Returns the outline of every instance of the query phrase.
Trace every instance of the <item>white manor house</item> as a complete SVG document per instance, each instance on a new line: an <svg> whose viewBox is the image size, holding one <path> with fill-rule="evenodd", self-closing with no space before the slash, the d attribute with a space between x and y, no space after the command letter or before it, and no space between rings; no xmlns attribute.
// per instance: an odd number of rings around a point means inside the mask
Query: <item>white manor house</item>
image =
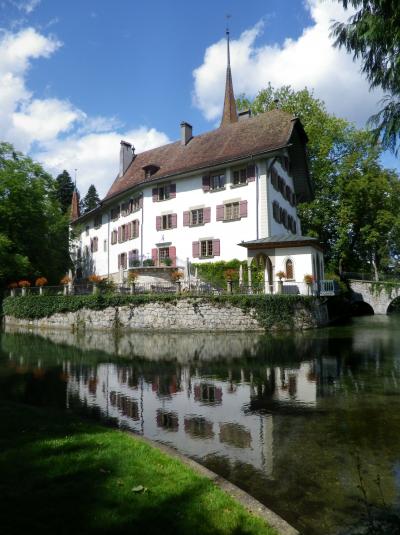
<svg viewBox="0 0 400 535"><path fill-rule="evenodd" d="M71 252L76 268L77 279L94 273L123 283L129 269L138 269L143 277L147 266L184 268L187 275L187 266L194 262L226 261L236 259L257 262L265 270L265 290L272 293L276 288L278 271L286 274L285 285L298 281L296 293L305 291L302 285L305 275L312 275L316 283L324 278L324 262L320 243L314 238L302 236L296 205L313 199L313 188L308 169L306 149L307 136L299 120L278 108L253 117L248 110L237 113L233 89L229 57L229 38L228 34L228 60L223 115L219 128L197 136L193 134L192 126L184 121L180 126L180 140L139 154L130 143L121 140L119 173L105 197L95 209L83 215L79 214L78 195L74 193L71 212L71 224L78 236L73 243Z"/></svg>

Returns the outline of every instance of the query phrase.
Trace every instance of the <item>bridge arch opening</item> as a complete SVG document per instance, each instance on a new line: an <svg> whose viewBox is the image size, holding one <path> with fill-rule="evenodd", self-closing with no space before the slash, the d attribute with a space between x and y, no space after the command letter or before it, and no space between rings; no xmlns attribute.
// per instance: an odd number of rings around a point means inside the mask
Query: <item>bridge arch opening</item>
<svg viewBox="0 0 400 535"><path fill-rule="evenodd" d="M390 302L386 312L388 315L397 313L398 315L400 312L400 296L395 298Z"/></svg>
<svg viewBox="0 0 400 535"><path fill-rule="evenodd" d="M374 315L374 310L372 306L364 301L357 301L353 303L352 308L352 315L355 316L363 316Z"/></svg>

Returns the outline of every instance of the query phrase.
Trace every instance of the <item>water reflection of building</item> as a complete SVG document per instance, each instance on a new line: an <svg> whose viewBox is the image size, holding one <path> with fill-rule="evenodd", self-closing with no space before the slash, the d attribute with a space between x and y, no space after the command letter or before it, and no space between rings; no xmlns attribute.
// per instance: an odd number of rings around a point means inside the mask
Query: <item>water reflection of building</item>
<svg viewBox="0 0 400 535"><path fill-rule="evenodd" d="M105 416L117 419L122 425L153 439L167 443L193 457L222 456L232 462L238 462L252 465L270 478L273 474L273 414L257 414L245 409L255 399L262 404L267 400L278 404L295 403L316 405L316 385L310 363L303 363L297 368L264 368L262 375L241 371L236 381L231 371L225 379L205 377L188 366L183 366L167 373L158 370L151 375L148 371L141 376L133 367L106 363L85 372L74 370L70 364L68 391L70 399L78 398L80 403L100 409Z"/></svg>

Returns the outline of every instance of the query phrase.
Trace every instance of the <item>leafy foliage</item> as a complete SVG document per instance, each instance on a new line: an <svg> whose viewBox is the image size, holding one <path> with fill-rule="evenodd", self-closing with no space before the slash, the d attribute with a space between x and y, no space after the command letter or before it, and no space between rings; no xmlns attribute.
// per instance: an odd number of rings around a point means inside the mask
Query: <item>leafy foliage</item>
<svg viewBox="0 0 400 535"><path fill-rule="evenodd" d="M354 58L361 58L362 64L362 72L366 74L371 87L380 87L389 93L382 102L384 106L381 111L369 120L376 126L375 133L376 138L381 135L382 142L385 147L395 151L400 141L400 64L399 60L400 38L400 3L395 0L338 0L346 9L350 6L356 9L356 13L350 17L346 23L337 22L332 25L332 33L335 38L335 46L344 48L349 52L353 53Z"/></svg>
<svg viewBox="0 0 400 535"><path fill-rule="evenodd" d="M0 143L0 286L6 285L8 281L24 277L34 278L43 274L51 281L58 280L60 275L67 270L69 265L68 242L68 217L64 214L56 197L57 187L53 178L37 163L17 151L9 143Z"/></svg>

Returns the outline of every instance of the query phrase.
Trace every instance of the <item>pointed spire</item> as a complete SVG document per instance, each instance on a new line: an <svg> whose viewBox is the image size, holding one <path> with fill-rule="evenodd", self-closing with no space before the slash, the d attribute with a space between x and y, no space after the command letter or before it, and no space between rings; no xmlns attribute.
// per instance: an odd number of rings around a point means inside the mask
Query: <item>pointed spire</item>
<svg viewBox="0 0 400 535"><path fill-rule="evenodd" d="M222 117L220 127L225 126L232 123L238 122L238 117L236 108L236 104L234 95L232 79L230 61L230 48L229 27L226 31L227 41L227 60L226 83L225 90L224 105Z"/></svg>
<svg viewBox="0 0 400 535"><path fill-rule="evenodd" d="M71 206L70 217L70 221L75 221L80 215L79 199L79 195L76 188L76 184L75 186L72 197Z"/></svg>

